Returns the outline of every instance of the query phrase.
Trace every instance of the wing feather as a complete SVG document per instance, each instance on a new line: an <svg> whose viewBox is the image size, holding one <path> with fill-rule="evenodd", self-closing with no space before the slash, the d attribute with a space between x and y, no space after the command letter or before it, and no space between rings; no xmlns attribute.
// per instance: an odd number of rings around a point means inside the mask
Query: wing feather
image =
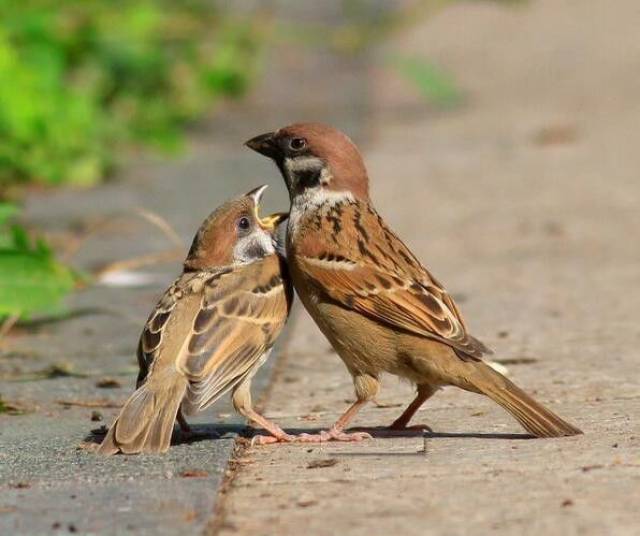
<svg viewBox="0 0 640 536"><path fill-rule="evenodd" d="M462 317L453 299L436 279L431 276L399 238L387 228L382 220L371 207L357 201L332 210L343 214L342 222L354 221L353 227L345 229L343 233L327 237L320 233L307 233L300 246L296 246L296 264L305 278L315 289L318 294L323 295L345 307L407 332L441 341L455 349L462 358L478 358L491 351L479 341L468 334ZM354 212L351 217L343 215L348 211Z"/></svg>
<svg viewBox="0 0 640 536"><path fill-rule="evenodd" d="M286 321L290 303L290 290L287 282L281 277L278 259L271 263L266 260L233 272L233 276L213 287L206 286L198 312L195 316L192 329L176 358L176 366L191 382L183 405L188 414L205 408L237 384L259 364L261 358L270 348Z"/></svg>

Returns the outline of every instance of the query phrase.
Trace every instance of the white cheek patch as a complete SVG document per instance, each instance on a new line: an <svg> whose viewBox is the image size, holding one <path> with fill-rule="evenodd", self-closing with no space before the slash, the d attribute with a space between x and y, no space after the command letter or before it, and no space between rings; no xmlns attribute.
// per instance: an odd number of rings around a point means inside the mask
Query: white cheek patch
<svg viewBox="0 0 640 536"><path fill-rule="evenodd" d="M325 186L329 184L333 178L331 173L328 168L329 167L324 167L321 172L320 177L320 185Z"/></svg>
<svg viewBox="0 0 640 536"><path fill-rule="evenodd" d="M261 230L257 230L240 239L236 244L233 251L234 261L238 263L249 263L258 260L275 253L275 249L273 244L273 240L270 234Z"/></svg>
<svg viewBox="0 0 640 536"><path fill-rule="evenodd" d="M285 158L284 163L285 167L289 173L294 174L297 172L303 172L315 170L319 170L324 167L324 162L319 158L312 156L301 156L294 158Z"/></svg>
<svg viewBox="0 0 640 536"><path fill-rule="evenodd" d="M286 158L284 161L284 168L289 183L296 186L304 175L309 174L319 174L320 178L320 185L328 185L332 177L330 170L323 160L317 157L311 156L301 156L293 158Z"/></svg>

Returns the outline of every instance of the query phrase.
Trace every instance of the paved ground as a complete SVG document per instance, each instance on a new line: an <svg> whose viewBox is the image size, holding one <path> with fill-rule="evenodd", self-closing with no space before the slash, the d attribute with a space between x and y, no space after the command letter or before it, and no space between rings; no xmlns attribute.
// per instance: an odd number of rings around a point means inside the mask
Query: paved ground
<svg viewBox="0 0 640 536"><path fill-rule="evenodd" d="M225 401L195 420L204 440L187 444L181 441L164 456L99 458L79 447L94 428L111 423L118 410L107 406L121 404L131 392L136 377L135 350L140 330L157 297L179 271L178 262L154 267L154 279L147 286L128 288L94 286L72 297L68 305L73 318L15 330L5 342L0 355L0 392L5 401L16 402L29 410L26 415L0 415L0 534L43 534L56 531L101 534L168 534L202 532L213 516L216 499L238 432L245 427ZM27 201L27 218L65 242L79 230L105 220L113 221L85 242L73 261L84 269L173 247L157 229L130 215L136 207L145 207L163 216L178 231L186 247L203 218L222 201L266 182L272 185L265 198L265 211L285 208L285 190L270 165L241 146L247 138L284 122L321 115L349 130L358 132L363 117L366 58L345 57L323 48L314 50L282 44L273 52L265 78L248 101L225 105L219 114L193 132L187 156L175 161L133 157L133 163L119 180L90 191L66 191L30 195ZM335 1L316 6L314 17L329 21L336 18ZM302 13L280 1L281 20L300 18ZM268 380L267 369L260 376L254 390L259 396ZM305 81L306 92L292 91L290 84ZM105 379L115 380L115 388L99 388ZM332 70L333 80L327 80L322 73L328 65ZM339 80L343 91L331 92L334 80Z"/></svg>
<svg viewBox="0 0 640 536"><path fill-rule="evenodd" d="M370 83L375 95L365 146L376 203L382 213L458 299L474 334L496 349L496 358L508 366L512 377L542 401L584 429L585 436L553 440L529 440L502 409L477 396L449 389L437 395L417 416L435 429L424 456L422 438L379 439L360 444L299 445L252 448L240 453L239 466L226 493L213 533L264 535L311 534L568 534L572 535L637 534L640 523L637 500L640 483L640 381L638 373L640 254L636 234L640 227L637 128L640 123L638 7L634 0L574 2L539 0L509 10L494 4L465 4L447 9L380 51L380 57L393 53L425 55L447 66L467 93L466 105L446 114L430 110L407 88L382 71L372 73ZM315 429L330 425L353 396L347 372L304 312L299 311L267 402L267 414L291 429ZM390 424L411 397L410 387L389 377L378 402L362 412L356 425Z"/></svg>

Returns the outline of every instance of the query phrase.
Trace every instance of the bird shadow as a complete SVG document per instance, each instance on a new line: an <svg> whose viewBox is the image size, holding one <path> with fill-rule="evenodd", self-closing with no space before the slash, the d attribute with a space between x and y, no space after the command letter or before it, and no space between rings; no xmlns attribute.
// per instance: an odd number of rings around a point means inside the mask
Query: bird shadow
<svg viewBox="0 0 640 536"><path fill-rule="evenodd" d="M468 433L436 432L424 432L423 437L428 439L447 438L465 438L488 439L517 440L522 440L535 439L536 437L530 434L522 433L486 433L472 432Z"/></svg>
<svg viewBox="0 0 640 536"><path fill-rule="evenodd" d="M523 433L494 433L472 432L437 432L427 429L426 430L406 428L408 429L393 430L386 427L359 427L350 429L350 431L359 431L368 432L374 438L414 438L416 437L430 439L460 438L475 439L523 440L536 438L532 435Z"/></svg>
<svg viewBox="0 0 640 536"><path fill-rule="evenodd" d="M231 439L237 436L249 438L260 432L243 425L226 425L204 424L190 424L191 432L184 432L176 427L172 436L171 445L177 445L194 444L203 441L214 441L218 440ZM100 444L103 440L108 431L107 426L103 425L98 428L92 429L84 438L84 442L89 443Z"/></svg>
<svg viewBox="0 0 640 536"><path fill-rule="evenodd" d="M535 436L524 433L492 433L472 432L468 433L464 432L435 432L430 430L414 429L410 428L397 430L390 429L381 425L380 427L354 427L347 430L347 432L367 432L375 439L410 438L442 439L449 438L484 439L515 440L520 440L535 439ZM303 433L310 434L316 434L324 429L318 428L288 428L284 431L292 435L298 435ZM240 437L250 438L256 435L264 434L264 430L247 427L239 433Z"/></svg>
<svg viewBox="0 0 640 536"><path fill-rule="evenodd" d="M249 440L255 436L265 434L264 430L240 424L221 425L217 424L190 424L191 432L184 432L177 427L172 436L171 445L186 445L193 444L203 441L212 441L230 439L237 437ZM410 438L439 439L453 438L468 439L479 439L520 440L532 439L535 437L529 434L487 433L462 433L425 431L416 429L392 430L386 427L358 427L349 429L348 432L367 432L375 439ZM86 443L101 444L108 430L107 426L103 425L93 429L83 438ZM322 429L318 428L288 428L286 432L293 435L308 434L318 434ZM367 452L360 453L343 453L347 455L361 455L365 456L394 455L399 453Z"/></svg>
<svg viewBox="0 0 640 536"><path fill-rule="evenodd" d="M394 437L419 437L425 440L424 447L416 451L378 450L362 450L345 452L339 451L332 453L336 456L353 457L371 457L375 458L390 457L428 457L429 451L427 440L434 439L459 438L465 439L510 440L519 440L536 439L532 435L520 433L521 434L505 433L463 433L441 432L410 430L402 436L400 431L393 431L393 436L388 435L388 430L381 428L357 429L367 431L375 438L381 437L385 438Z"/></svg>
<svg viewBox="0 0 640 536"><path fill-rule="evenodd" d="M384 426L375 426L373 427L362 427L352 428L348 431L359 432L368 432L375 439L385 439L397 437L418 437L428 439L449 439L453 438L462 439L534 439L536 437L529 434L506 434L491 432L435 432L427 427L423 429L409 428L394 430Z"/></svg>

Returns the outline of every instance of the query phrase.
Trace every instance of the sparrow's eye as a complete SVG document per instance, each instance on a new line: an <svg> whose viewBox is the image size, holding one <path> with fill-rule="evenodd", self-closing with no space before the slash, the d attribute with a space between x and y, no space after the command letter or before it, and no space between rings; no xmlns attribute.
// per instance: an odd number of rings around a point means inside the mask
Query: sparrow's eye
<svg viewBox="0 0 640 536"><path fill-rule="evenodd" d="M246 217L242 217L238 220L237 225L238 229L242 231L246 231L250 229L251 225L250 219Z"/></svg>
<svg viewBox="0 0 640 536"><path fill-rule="evenodd" d="M293 138L292 140L291 138L289 145L292 150L297 151L304 149L306 147L307 143L306 139L302 138Z"/></svg>

